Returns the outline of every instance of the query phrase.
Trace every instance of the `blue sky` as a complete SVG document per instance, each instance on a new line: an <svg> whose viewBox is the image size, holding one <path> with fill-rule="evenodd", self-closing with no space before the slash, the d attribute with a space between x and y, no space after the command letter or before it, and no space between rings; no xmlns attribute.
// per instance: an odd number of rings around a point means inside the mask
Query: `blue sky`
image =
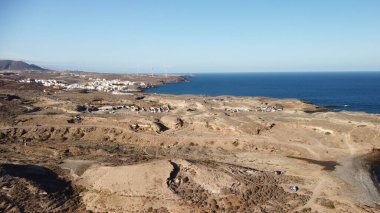
<svg viewBox="0 0 380 213"><path fill-rule="evenodd" d="M292 71L367 71L380 70L380 0L246 0L215 1L195 0L188 1L144 0L124 1L78 0L53 1L49 0L0 0L0 58L23 60L53 68L111 72L151 72L153 66L154 72L199 72Z"/></svg>

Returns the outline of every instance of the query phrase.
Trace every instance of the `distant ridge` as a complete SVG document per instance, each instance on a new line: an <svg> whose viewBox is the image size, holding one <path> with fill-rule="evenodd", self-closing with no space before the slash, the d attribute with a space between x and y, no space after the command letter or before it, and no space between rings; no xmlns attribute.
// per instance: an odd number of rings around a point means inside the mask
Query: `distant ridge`
<svg viewBox="0 0 380 213"><path fill-rule="evenodd" d="M29 64L25 62L21 61L7 60L0 60L0 70L20 70L24 71L28 70L33 71L33 70L38 71L40 71L47 70L43 68L33 64Z"/></svg>

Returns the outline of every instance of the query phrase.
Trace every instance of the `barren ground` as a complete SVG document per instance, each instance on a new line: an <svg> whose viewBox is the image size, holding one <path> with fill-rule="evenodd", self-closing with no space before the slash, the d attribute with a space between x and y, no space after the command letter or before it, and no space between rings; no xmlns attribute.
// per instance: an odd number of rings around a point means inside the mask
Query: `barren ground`
<svg viewBox="0 0 380 213"><path fill-rule="evenodd" d="M97 92L82 93L77 91L64 91L35 85L18 83L14 78L0 77L0 212L83 212L87 211L98 212L379 212L379 193L372 180L363 156L375 153L380 147L380 115L349 112L320 112L315 106L292 99L277 99L257 97L222 97L131 94L133 95L115 95ZM141 109L168 107L169 111L157 113L123 107L132 105ZM267 112L256 111L256 107L276 106L283 106L283 111ZM289 186L297 186L297 191L290 190ZM101 107L112 107L102 112Z"/></svg>

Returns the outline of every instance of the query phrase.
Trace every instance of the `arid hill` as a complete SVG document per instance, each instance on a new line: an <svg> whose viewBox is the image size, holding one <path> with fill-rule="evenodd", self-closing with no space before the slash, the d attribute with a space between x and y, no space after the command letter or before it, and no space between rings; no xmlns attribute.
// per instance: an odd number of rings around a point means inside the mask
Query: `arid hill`
<svg viewBox="0 0 380 213"><path fill-rule="evenodd" d="M0 70L27 70L31 71L32 70L40 71L47 70L43 68L33 64L29 64L25 62L21 61L7 60L0 60Z"/></svg>
<svg viewBox="0 0 380 213"><path fill-rule="evenodd" d="M321 112L316 106L294 99L280 99L260 97L165 95L130 93L119 95L96 91L68 90L20 82L21 76L0 76L0 212L201 212L332 212L379 212L380 196L371 175L371 165L368 160L379 162L380 115L354 112Z"/></svg>

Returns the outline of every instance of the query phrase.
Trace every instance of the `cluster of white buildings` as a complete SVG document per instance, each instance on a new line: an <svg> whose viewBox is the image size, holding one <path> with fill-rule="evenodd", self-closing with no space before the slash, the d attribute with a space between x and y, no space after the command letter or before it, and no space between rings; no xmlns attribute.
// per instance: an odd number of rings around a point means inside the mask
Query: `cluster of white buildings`
<svg viewBox="0 0 380 213"><path fill-rule="evenodd" d="M106 92L119 92L136 91L136 87L142 88L146 88L147 86L144 82L122 81L118 79L113 80L99 79L94 79L94 80L90 78L91 82L74 84L70 84L68 85L53 79L44 80L40 79L28 79L22 80L19 82L32 83L37 83L41 84L45 86L52 86L66 89L70 90L79 89L84 89L101 91Z"/></svg>
<svg viewBox="0 0 380 213"><path fill-rule="evenodd" d="M20 82L29 83L36 83L44 85L42 86L46 86L50 87L49 86L59 87L63 87L67 86L65 84L53 79L49 79L45 80L41 79L28 79L30 78L24 80L20 80Z"/></svg>
<svg viewBox="0 0 380 213"><path fill-rule="evenodd" d="M122 81L118 79L113 80L99 79L95 79L94 81L82 84L74 84L68 85L67 84L66 89L85 89L101 91L105 92L122 91L129 91L129 86L134 86L144 88L146 87L146 84L142 82L124 81Z"/></svg>
<svg viewBox="0 0 380 213"><path fill-rule="evenodd" d="M252 110L251 109L243 108L225 108L225 111L230 112L236 113L237 112L251 112Z"/></svg>
<svg viewBox="0 0 380 213"><path fill-rule="evenodd" d="M256 107L256 111L263 112L270 112L283 111L283 107L281 106L277 106L278 105L274 106L266 106Z"/></svg>
<svg viewBox="0 0 380 213"><path fill-rule="evenodd" d="M97 111L101 112L105 112L114 113L118 110L122 110L123 109L128 111L137 112L141 112L160 113L166 113L171 111L169 110L173 109L168 105L164 105L157 107L141 107L134 105L120 105L118 106L102 106L97 108Z"/></svg>
<svg viewBox="0 0 380 213"><path fill-rule="evenodd" d="M225 111L236 113L237 112L250 112L254 111L261 112L270 112L283 111L283 107L279 105L274 105L276 106L266 106L254 107L253 109L245 108L225 108Z"/></svg>

